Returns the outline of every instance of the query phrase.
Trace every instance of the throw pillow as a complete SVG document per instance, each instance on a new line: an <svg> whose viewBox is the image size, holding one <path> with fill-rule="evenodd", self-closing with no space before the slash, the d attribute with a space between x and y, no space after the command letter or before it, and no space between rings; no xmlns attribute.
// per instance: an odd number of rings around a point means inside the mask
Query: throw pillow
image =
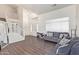
<svg viewBox="0 0 79 59"><path fill-rule="evenodd" d="M59 43L60 45L64 45L70 42L70 40L65 38L63 38Z"/></svg>
<svg viewBox="0 0 79 59"><path fill-rule="evenodd" d="M63 39L64 35L62 34L60 34L59 37L59 39Z"/></svg>

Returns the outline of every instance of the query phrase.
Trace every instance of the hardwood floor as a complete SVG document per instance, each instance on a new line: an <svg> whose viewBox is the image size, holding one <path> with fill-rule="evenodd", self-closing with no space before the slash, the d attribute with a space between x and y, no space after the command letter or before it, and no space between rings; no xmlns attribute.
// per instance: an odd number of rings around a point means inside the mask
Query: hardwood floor
<svg viewBox="0 0 79 59"><path fill-rule="evenodd" d="M48 54L48 51L49 53L51 49L55 47L56 44L46 41L39 39L36 38L31 36L26 36L25 40L18 42L10 44L6 47L0 51L0 55L44 55Z"/></svg>

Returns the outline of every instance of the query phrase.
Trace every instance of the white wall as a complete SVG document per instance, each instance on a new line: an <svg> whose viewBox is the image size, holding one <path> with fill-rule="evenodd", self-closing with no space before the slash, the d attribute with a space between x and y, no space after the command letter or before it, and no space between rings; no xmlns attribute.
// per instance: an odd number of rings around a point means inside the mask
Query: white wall
<svg viewBox="0 0 79 59"><path fill-rule="evenodd" d="M79 38L79 5L76 5L76 18L77 30L77 35Z"/></svg>
<svg viewBox="0 0 79 59"><path fill-rule="evenodd" d="M23 25L24 33L25 35L29 35L30 31L29 26L30 26L29 21L29 14L27 10L23 8Z"/></svg>
<svg viewBox="0 0 79 59"><path fill-rule="evenodd" d="M69 17L70 19L70 30L74 28L75 28L76 24L76 19L75 21L76 17L76 5L73 5L60 9L47 13L40 15L40 18L42 21L43 22L41 26L40 24L40 27L38 27L43 29L39 31L43 32L47 31L46 30L45 26L46 28L45 23L45 21L48 20L60 18L65 17Z"/></svg>
<svg viewBox="0 0 79 59"><path fill-rule="evenodd" d="M24 8L23 9L23 27L25 35L31 35L36 36L37 30L37 29L36 25L40 23L41 20L36 19L32 19L32 12ZM39 29L40 31L40 28Z"/></svg>
<svg viewBox="0 0 79 59"><path fill-rule="evenodd" d="M46 20L57 19L57 18L69 17L70 18L70 31L71 29L75 29L76 28L76 25L77 25L78 28L77 29L77 34L79 36L79 25L78 22L79 22L79 5L71 5L67 7L65 7L61 9L58 9L58 10L52 11L47 13L49 13L41 14L41 15L39 15L39 17L40 19L33 19L29 15L31 15L31 13L28 14L28 11L26 9L25 10L23 10L23 23L24 23L24 28L25 28L26 35L37 35L35 34L37 32L36 29L34 30L34 32L31 31L31 26L33 24L34 25L38 24L38 30L39 32L44 32L45 33L46 32L46 23L45 22ZM37 28L33 26L33 28ZM77 23L77 24L76 24Z"/></svg>
<svg viewBox="0 0 79 59"><path fill-rule="evenodd" d="M0 8L0 17L5 18L12 18L17 19L17 10L14 8L4 4L3 6L1 3Z"/></svg>
<svg viewBox="0 0 79 59"><path fill-rule="evenodd" d="M24 8L23 9L23 27L25 35L32 35L31 28L32 21L31 12L28 10Z"/></svg>
<svg viewBox="0 0 79 59"><path fill-rule="evenodd" d="M33 19L31 22L32 27L31 32L32 35L35 36L37 35L37 32L41 32L42 27L41 29L41 27L42 23L40 19L36 18L38 19ZM38 27L37 28L37 26L38 26Z"/></svg>

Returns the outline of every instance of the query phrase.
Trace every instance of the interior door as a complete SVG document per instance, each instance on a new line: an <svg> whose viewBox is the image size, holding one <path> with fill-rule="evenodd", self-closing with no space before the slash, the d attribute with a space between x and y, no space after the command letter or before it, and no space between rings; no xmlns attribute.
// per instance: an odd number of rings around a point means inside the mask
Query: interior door
<svg viewBox="0 0 79 59"><path fill-rule="evenodd" d="M6 31L5 22L1 21L0 22L0 42L5 43L7 43L7 36Z"/></svg>
<svg viewBox="0 0 79 59"><path fill-rule="evenodd" d="M36 36L37 30L37 24L35 23L33 24L32 25L32 35L35 36Z"/></svg>
<svg viewBox="0 0 79 59"><path fill-rule="evenodd" d="M8 35L9 39L9 43L12 43L17 42L23 40L24 40L24 36L21 34L22 30L21 31L21 26L18 25L18 23L10 22L8 22L8 26L9 30Z"/></svg>

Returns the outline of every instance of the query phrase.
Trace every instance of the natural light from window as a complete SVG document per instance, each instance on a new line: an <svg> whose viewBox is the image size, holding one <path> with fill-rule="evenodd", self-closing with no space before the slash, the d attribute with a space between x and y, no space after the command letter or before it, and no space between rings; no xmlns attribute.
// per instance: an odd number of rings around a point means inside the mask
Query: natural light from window
<svg viewBox="0 0 79 59"><path fill-rule="evenodd" d="M64 18L60 18L49 20L46 21L46 31L59 32L69 32L69 17L62 17Z"/></svg>

